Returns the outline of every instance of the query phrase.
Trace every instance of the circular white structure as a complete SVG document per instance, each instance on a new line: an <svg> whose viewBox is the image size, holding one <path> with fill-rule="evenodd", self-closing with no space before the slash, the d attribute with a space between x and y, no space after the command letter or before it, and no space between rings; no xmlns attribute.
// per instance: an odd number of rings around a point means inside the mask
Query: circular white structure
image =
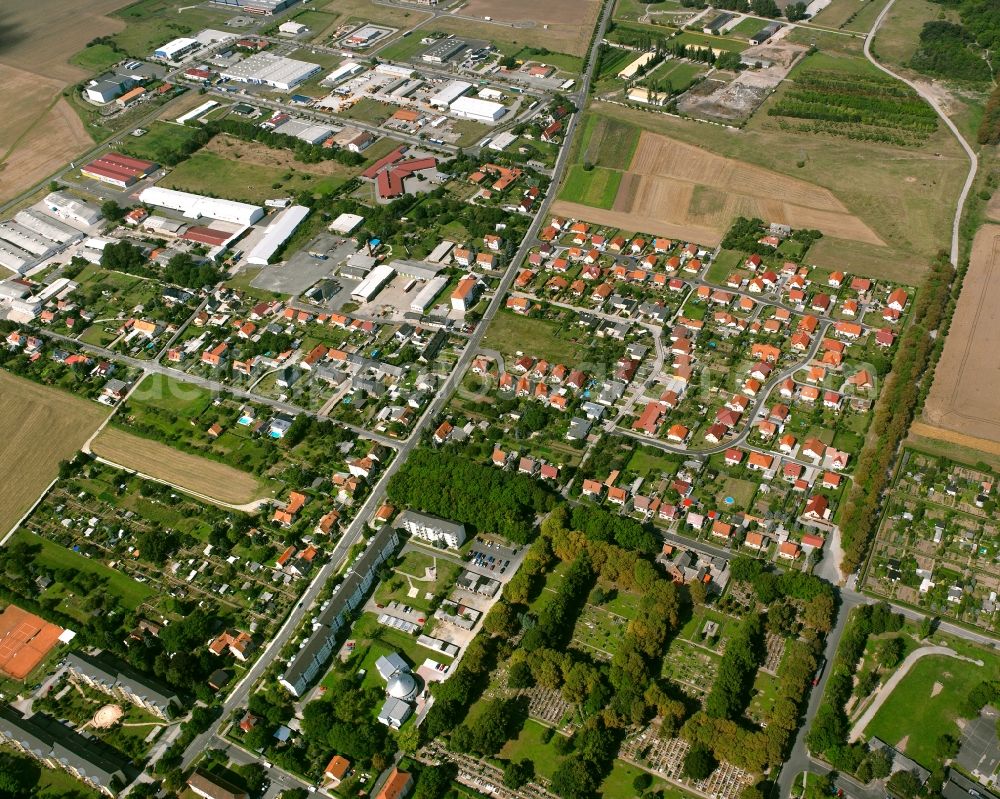
<svg viewBox="0 0 1000 799"><path fill-rule="evenodd" d="M387 684L387 695L393 698L408 701L415 697L418 691L417 685L412 675L404 672L399 672L390 679Z"/></svg>

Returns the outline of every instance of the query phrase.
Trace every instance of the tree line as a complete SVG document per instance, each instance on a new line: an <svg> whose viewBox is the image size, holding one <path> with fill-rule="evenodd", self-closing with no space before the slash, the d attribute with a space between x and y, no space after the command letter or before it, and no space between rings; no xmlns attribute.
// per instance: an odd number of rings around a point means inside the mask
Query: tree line
<svg viewBox="0 0 1000 799"><path fill-rule="evenodd" d="M880 497L891 477L891 469L899 445L906 433L922 391L929 389L933 377L926 372L935 343L930 334L939 328L947 304L955 272L945 257L941 257L935 263L922 291L918 292L914 302L913 321L900 338L893 369L886 380L871 427L878 434L867 442L860 455L844 508L841 524L842 542L845 554L842 569L849 574L858 568L866 559L870 544L878 526Z"/></svg>
<svg viewBox="0 0 1000 799"><path fill-rule="evenodd" d="M535 516L550 509L555 501L552 492L541 483L525 475L506 472L465 458L447 451L436 451L421 448L415 451L389 482L386 494L393 504L407 506L468 525L476 530L489 531L518 544L528 544L534 538Z"/></svg>

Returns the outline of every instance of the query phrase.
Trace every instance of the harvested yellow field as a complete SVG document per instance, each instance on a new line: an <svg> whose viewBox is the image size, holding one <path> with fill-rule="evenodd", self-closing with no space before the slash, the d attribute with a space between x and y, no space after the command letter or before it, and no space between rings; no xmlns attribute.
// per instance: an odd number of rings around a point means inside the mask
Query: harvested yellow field
<svg viewBox="0 0 1000 799"><path fill-rule="evenodd" d="M1000 442L976 437L930 425L923 422L917 421L912 424L910 430L911 435L918 436L961 446L992 455L1000 455Z"/></svg>
<svg viewBox="0 0 1000 799"><path fill-rule="evenodd" d="M937 366L931 391L925 404L922 420L929 426L944 432L919 431L921 435L939 439L949 432L969 439L970 443L955 441L974 448L977 438L1000 443L1000 329L995 320L995 310L1000 302L1000 225L986 225L978 231L974 240L970 263L940 361Z"/></svg>
<svg viewBox="0 0 1000 799"><path fill-rule="evenodd" d="M96 455L124 468L178 487L199 497L229 505L244 505L263 498L260 484L254 476L221 463L181 451L162 443L140 437L111 427L106 427L90 446Z"/></svg>
<svg viewBox="0 0 1000 799"><path fill-rule="evenodd" d="M60 95L63 84L16 68L0 64L0 169L0 201L8 199L45 178L86 150L92 143L79 117Z"/></svg>
<svg viewBox="0 0 1000 799"><path fill-rule="evenodd" d="M560 200L552 204L552 211L555 215L584 220L595 224L629 231L646 233L686 241L693 241L710 246L715 246L720 243L724 230L687 223L680 223L669 221L663 216L644 216L636 213L617 210L606 210Z"/></svg>
<svg viewBox="0 0 1000 799"><path fill-rule="evenodd" d="M786 223L795 228L815 228L827 235L884 247L884 242L828 190L754 165L721 156L662 135L644 131L614 205L613 214L604 223L632 230L636 229L695 240L708 244L718 243L735 216L757 216L769 222ZM670 233L668 229L687 230L686 234ZM599 221L592 212L588 218Z"/></svg>
<svg viewBox="0 0 1000 799"><path fill-rule="evenodd" d="M550 0L541 4L534 0L470 0L458 10L456 15L471 22L468 18L475 17L478 21L490 17L494 24L492 34L484 27L484 36L501 40L511 40L534 46L544 46L553 51L581 56L585 53L601 7L599 0ZM539 60L544 61L544 56L538 56Z"/></svg>
<svg viewBox="0 0 1000 799"><path fill-rule="evenodd" d="M102 406L4 372L0 370L0 398L8 418L8 431L0 444L0 462L3 466L0 476L0 537L6 534L33 504L58 473L58 462L71 458L108 415L108 410Z"/></svg>

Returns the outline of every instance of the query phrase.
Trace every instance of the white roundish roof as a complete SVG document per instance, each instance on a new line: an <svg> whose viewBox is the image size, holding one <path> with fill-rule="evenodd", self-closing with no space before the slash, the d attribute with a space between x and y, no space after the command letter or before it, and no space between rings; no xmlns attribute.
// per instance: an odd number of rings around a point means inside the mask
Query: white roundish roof
<svg viewBox="0 0 1000 799"><path fill-rule="evenodd" d="M417 693L417 685L412 675L404 672L400 672L395 675L388 681L387 688L387 692L390 697L403 700L409 700Z"/></svg>

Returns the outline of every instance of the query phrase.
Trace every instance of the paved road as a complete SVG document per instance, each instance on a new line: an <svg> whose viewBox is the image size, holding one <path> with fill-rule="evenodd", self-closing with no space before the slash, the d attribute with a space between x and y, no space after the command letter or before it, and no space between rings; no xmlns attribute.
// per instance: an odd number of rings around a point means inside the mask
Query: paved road
<svg viewBox="0 0 1000 799"><path fill-rule="evenodd" d="M935 97L916 83L901 76L883 65L871 55L871 44L877 31L887 14L894 4L895 0L889 0L875 21L864 43L864 54L871 63L884 73L906 84L916 91L936 112L955 137L969 158L970 168L965 182L957 201L953 223L950 259L953 266L957 266L959 257L960 225L964 206L978 170L978 158L957 127L944 111Z"/></svg>
<svg viewBox="0 0 1000 799"><path fill-rule="evenodd" d="M868 601L862 596L852 591L840 591L841 603L838 616L833 628L827 637L824 653L826 664L817 686L812 689L802 724L798 731L793 747L782 768L777 782L781 799L789 798L794 776L810 768L812 761L806 746L806 736L821 703L831 673L835 655L852 609Z"/></svg>
<svg viewBox="0 0 1000 799"><path fill-rule="evenodd" d="M317 416L316 412L301 407L294 404L267 397L239 387L194 375L162 364L154 360L142 360L121 354L100 346L88 344L73 338L41 328L39 335L74 346L82 351L104 359L118 362L139 370L146 374L159 374L201 387L215 394L225 393L236 397L268 406L278 411L294 415L302 414ZM375 441L384 446L397 450L402 446L400 441L339 420L338 423L361 437Z"/></svg>
<svg viewBox="0 0 1000 799"><path fill-rule="evenodd" d="M515 256L511 261L483 318L476 328L446 381L435 398L421 416L409 438L401 445L395 458L373 486L370 494L332 552L329 560L319 571L304 593L302 599L238 685L232 690L224 704L221 718L206 732L196 737L185 752L183 760L185 769L209 745L233 710L244 705L254 686L297 630L302 619L316 601L329 578L335 574L354 544L359 540L367 522L382 501L388 482L418 445L422 434L445 405L477 353L489 323L499 310L520 266L534 243L567 165L572 139L578 127L579 114L573 114L568 125L564 145L557 160L552 182ZM599 33L595 41L595 50L606 29L612 6L609 2L601 20ZM584 81L583 94L587 91L596 59L592 57Z"/></svg>
<svg viewBox="0 0 1000 799"><path fill-rule="evenodd" d="M670 444L657 438L653 438L626 428L616 427L615 433L629 437L648 445L673 453L693 457L706 457L723 452L731 448L743 445L752 432L757 415L766 404L775 387L811 362L822 343L831 320L823 320L818 327L809 349L801 360L789 366L770 378L743 416L743 426L737 436L710 448L693 449ZM813 462L797 461L803 465L813 467Z"/></svg>

